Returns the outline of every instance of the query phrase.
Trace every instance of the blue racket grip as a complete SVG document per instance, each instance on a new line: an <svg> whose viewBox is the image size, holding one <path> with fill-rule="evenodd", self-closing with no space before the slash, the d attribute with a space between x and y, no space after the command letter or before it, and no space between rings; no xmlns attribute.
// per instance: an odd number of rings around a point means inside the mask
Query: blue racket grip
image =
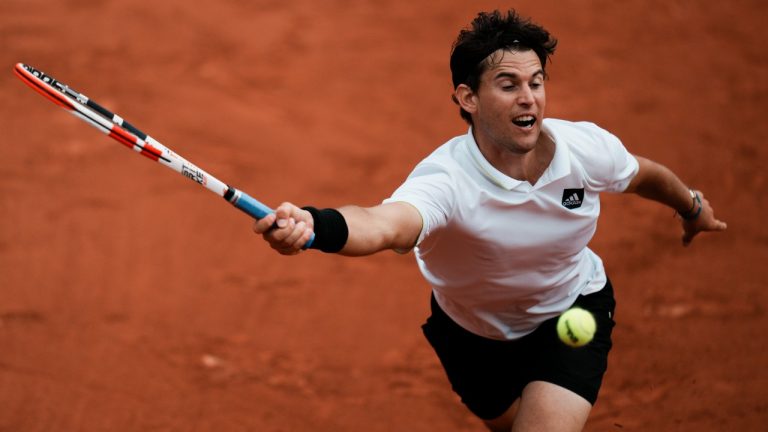
<svg viewBox="0 0 768 432"><path fill-rule="evenodd" d="M274 213L274 210L270 208L246 193L229 186L229 188L224 196L231 204L245 213L258 220L263 218L269 214ZM303 249L308 249L312 244L316 235L312 233L311 237L303 247Z"/></svg>

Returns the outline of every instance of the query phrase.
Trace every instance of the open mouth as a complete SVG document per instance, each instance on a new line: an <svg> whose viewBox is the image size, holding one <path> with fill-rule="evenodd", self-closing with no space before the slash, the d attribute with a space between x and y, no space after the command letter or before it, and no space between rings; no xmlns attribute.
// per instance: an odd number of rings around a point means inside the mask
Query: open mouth
<svg viewBox="0 0 768 432"><path fill-rule="evenodd" d="M517 126L523 128L532 128L536 121L536 117L532 115L523 115L513 119L512 122Z"/></svg>

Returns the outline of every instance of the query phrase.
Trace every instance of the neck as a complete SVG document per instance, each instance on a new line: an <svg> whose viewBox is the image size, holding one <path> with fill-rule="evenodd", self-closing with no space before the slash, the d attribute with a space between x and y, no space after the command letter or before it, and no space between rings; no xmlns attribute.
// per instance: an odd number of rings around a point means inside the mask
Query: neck
<svg viewBox="0 0 768 432"><path fill-rule="evenodd" d="M555 150L555 145L551 138L545 133L541 133L538 138L535 146L528 151L524 152L515 151L498 144L481 142L484 140L475 137L480 151L487 161L499 171L512 178L521 181L526 181L533 186L543 174L551 162L553 158Z"/></svg>

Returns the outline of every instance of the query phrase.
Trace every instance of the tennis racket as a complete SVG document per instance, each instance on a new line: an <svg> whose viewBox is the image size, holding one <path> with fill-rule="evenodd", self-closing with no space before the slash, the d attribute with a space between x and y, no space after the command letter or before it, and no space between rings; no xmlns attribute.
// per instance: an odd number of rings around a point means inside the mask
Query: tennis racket
<svg viewBox="0 0 768 432"><path fill-rule="evenodd" d="M226 184L172 151L155 139L141 131L118 115L113 113L89 98L50 76L26 64L18 63L14 69L15 74L24 82L43 96L130 149L169 168L222 197L235 207L254 218L260 219L275 211L244 192ZM303 248L310 247L314 239L313 235Z"/></svg>

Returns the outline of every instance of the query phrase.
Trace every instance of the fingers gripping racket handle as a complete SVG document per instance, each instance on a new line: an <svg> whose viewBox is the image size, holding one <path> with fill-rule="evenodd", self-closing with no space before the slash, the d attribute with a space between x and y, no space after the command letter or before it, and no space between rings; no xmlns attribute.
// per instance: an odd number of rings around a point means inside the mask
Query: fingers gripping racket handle
<svg viewBox="0 0 768 432"><path fill-rule="evenodd" d="M270 214L275 212L270 208L246 193L232 187L229 187L224 196L231 204L245 213L256 219L261 219ZM303 248L304 249L310 248L314 240L314 232Z"/></svg>

